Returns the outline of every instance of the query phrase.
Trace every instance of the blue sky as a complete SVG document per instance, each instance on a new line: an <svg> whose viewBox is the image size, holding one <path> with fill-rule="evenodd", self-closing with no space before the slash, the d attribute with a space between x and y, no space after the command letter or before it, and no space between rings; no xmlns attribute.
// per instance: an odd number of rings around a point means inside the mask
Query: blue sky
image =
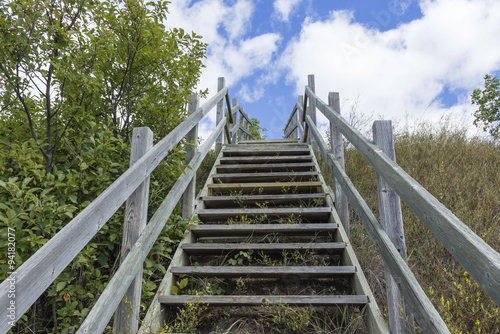
<svg viewBox="0 0 500 334"><path fill-rule="evenodd" d="M315 74L317 94L326 101L329 91L340 92L342 114L349 119L369 116L414 124L423 121L437 122L444 114L451 115L451 120L470 124L474 107L470 103L470 94L473 89L482 86L485 73L500 74L500 0L494 0L292 0L172 0L167 27L180 27L200 34L209 45L208 54L199 89L209 88L210 96L216 92L217 77L224 76L232 97L236 97L249 115L258 118L267 129L269 138L281 138L283 128L299 94L303 94L308 74ZM200 128L200 136L205 137L215 126L215 113L211 112ZM319 117L320 129L327 131L326 118Z"/></svg>

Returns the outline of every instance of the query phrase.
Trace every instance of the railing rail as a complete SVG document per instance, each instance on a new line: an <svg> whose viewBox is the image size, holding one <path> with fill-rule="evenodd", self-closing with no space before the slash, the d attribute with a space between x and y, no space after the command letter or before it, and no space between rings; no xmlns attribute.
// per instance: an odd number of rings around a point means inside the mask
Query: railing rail
<svg viewBox="0 0 500 334"><path fill-rule="evenodd" d="M478 284L492 299L500 307L500 254L487 244L424 188L403 170L377 146L366 138L328 105L319 98L310 87L306 85L304 102L301 106L297 104L294 109L301 107L303 113L301 120L304 126L301 130L301 139L305 142L309 140L309 132L311 132L326 160L334 172L335 180L340 183L357 212L397 283L403 295L413 311L420 326L434 332L442 330L442 322L420 287L413 286L416 281L399 254L394 253L395 249L385 233L356 190L333 154L328 149L313 120L308 114L307 101L310 100L309 109L318 108L340 133L355 147L377 172L395 191L445 247L456 260L462 265Z"/></svg>
<svg viewBox="0 0 500 334"><path fill-rule="evenodd" d="M16 321L22 316L96 234L119 208L148 177L173 148L185 138L198 124L209 111L225 102L230 111L228 88L221 86L216 94L193 112L181 123L147 152L73 219L12 274L0 284L0 305L3 315L0 320L0 333L5 333L13 326L6 314L10 301L8 294L12 281L16 284ZM203 159L216 140L225 130L228 143L233 142L229 124L233 123L232 113L227 111L218 123L215 130L193 156L185 173L178 180L135 243L81 327L78 333L101 333L106 325L136 274L141 268L144 260L180 198L193 178ZM244 129L240 125L233 130ZM249 118L245 116L249 123Z"/></svg>

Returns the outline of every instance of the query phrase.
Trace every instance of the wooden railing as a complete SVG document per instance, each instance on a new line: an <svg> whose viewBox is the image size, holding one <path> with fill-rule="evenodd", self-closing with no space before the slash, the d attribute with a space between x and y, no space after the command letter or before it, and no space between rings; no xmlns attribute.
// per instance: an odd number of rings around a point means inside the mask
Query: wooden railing
<svg viewBox="0 0 500 334"><path fill-rule="evenodd" d="M378 178L383 179L389 188L383 191L394 191L410 208L497 305L500 306L500 254L487 244L461 221L449 210L403 170L378 146L366 138L339 115L338 93L330 93L328 105L314 93L314 77L309 75L309 83L305 88L305 97L303 103L297 103L285 128L285 137L289 137L292 132L293 113L300 112L300 120L297 126L300 131L300 138L305 142L314 140L320 151L333 172L336 185L342 188L347 198L359 216L369 236L380 253L400 292L422 330L426 333L449 333L448 328L420 286L404 259L396 248L388 235L392 230L385 231L356 189L344 170L343 162L338 159L338 148L342 143L342 135L355 147L377 172ZM316 124L316 109L320 110L330 122L332 149L328 147ZM335 203L342 203L342 197L335 197Z"/></svg>
<svg viewBox="0 0 500 334"><path fill-rule="evenodd" d="M229 103L229 94L223 78L219 78L218 93L198 108L198 97L192 95L189 109L190 115L171 132L151 148L152 134L148 128L134 129L130 169L125 172L93 201L0 285L0 307L2 311L0 322L0 333L6 333L13 325L6 313L10 304L9 291L14 284L16 293L15 304L16 321L22 316L96 234L125 201L127 201L125 217L124 237L121 264L80 328L77 333L102 333L121 302L120 308L115 319L115 332L136 333L137 328L141 286L142 279L140 277L132 284L135 278L142 273L143 263L181 197L184 196L183 213L189 217L193 213L195 192L194 188L196 172L206 155L214 144L223 144L223 130L228 143L234 143L239 139L249 139L251 121L234 99L232 108ZM197 141L197 126L204 116L217 104L217 124L215 129L200 147L190 146L187 157L189 165L178 179L149 222L145 224L149 183L149 176L171 150L185 138L188 142ZM239 110L244 120L236 124L236 115ZM223 109L224 99L228 109Z"/></svg>

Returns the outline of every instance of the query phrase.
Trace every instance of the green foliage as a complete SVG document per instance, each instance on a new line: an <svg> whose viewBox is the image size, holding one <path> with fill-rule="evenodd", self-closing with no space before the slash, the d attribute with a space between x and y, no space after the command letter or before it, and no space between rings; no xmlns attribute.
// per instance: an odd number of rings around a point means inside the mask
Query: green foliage
<svg viewBox="0 0 500 334"><path fill-rule="evenodd" d="M500 80L488 74L484 76L485 86L484 90L479 89L475 89L471 95L472 103L478 105L479 109L474 114L475 118L474 125L483 124L483 130L488 131L494 138L498 138L500 135Z"/></svg>
<svg viewBox="0 0 500 334"><path fill-rule="evenodd" d="M500 195L498 188L500 177L498 170L500 163L500 147L494 143L484 141L480 138L470 138L466 136L467 128L457 128L450 122L443 122L437 127L433 124L420 124L417 131L411 132L405 129L396 132L395 139L396 158L399 165L487 243L495 249L500 249L500 238L499 211ZM498 308L493 302L472 280L467 281L462 268L408 207L403 202L402 209L409 265L423 288L428 292L432 289L438 293L430 294L431 299L450 329L456 328L464 333L499 333L500 316L497 312ZM357 215L351 210L350 215L351 234L350 238L364 271L370 273L367 278L382 309L386 308L386 295L382 283L385 279L383 263L381 257L368 237ZM346 163L346 172L375 215L379 215L375 171L355 149L349 149L345 151ZM324 175L330 173L323 159L320 163ZM451 305L448 313L448 301Z"/></svg>
<svg viewBox="0 0 500 334"><path fill-rule="evenodd" d="M251 123L249 127L251 132L252 138L250 139L257 140L262 140L266 139L266 137L264 133L268 131L267 129L260 126L260 122L259 120L255 118L251 118L252 123Z"/></svg>
<svg viewBox="0 0 500 334"><path fill-rule="evenodd" d="M20 266L125 171L129 167L130 133L133 127L150 126L157 141L177 126L186 116L185 107L189 95L194 93L199 78L206 46L198 35L178 29L168 30L162 24L167 14L167 1L147 2L141 0L107 1L59 0L51 1L7 0L0 3L0 150L0 231L5 234L8 227L16 229L16 267ZM69 328L77 328L99 296L118 266L123 232L123 206L102 228L76 258L67 267L13 329L17 333L67 332ZM145 310L156 288L156 284L166 271L173 250L182 237L188 222L180 218L180 208L176 208L144 263L143 286L141 312ZM185 143L180 143L152 174L148 214L150 218L184 169ZM5 279L9 270L7 264L0 260L0 278ZM3 239L0 243L0 252L7 254L7 244Z"/></svg>

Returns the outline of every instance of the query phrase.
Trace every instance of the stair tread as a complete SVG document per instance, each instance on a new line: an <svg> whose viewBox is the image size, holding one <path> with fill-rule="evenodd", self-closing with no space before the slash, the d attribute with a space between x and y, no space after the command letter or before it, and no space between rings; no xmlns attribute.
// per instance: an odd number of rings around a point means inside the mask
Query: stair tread
<svg viewBox="0 0 500 334"><path fill-rule="evenodd" d="M302 191L307 191L319 193L321 189L322 182L318 181L305 181L303 182L281 182L259 183L242 183L220 184L208 184L209 195L213 195L213 191L226 192L230 192L231 190L238 191L254 191L259 192L262 188L262 192L269 192L281 194L287 189L291 190Z"/></svg>
<svg viewBox="0 0 500 334"><path fill-rule="evenodd" d="M329 242L327 243L262 243L258 244L254 243L187 243L182 245L183 250L189 255L199 254L202 255L207 255L227 253L233 251L252 250L256 252L262 251L268 253L280 253L284 251L303 250L312 250L318 253L336 254L340 253L345 249L346 245L344 242Z"/></svg>
<svg viewBox="0 0 500 334"><path fill-rule="evenodd" d="M230 277L235 278L239 277L258 278L271 278L288 277L293 276L301 279L320 278L345 277L350 277L356 273L356 267L352 266L181 266L177 267L171 267L172 274L177 275L192 275L209 277Z"/></svg>
<svg viewBox="0 0 500 334"><path fill-rule="evenodd" d="M325 199L326 195L323 193L314 193L312 194L300 194L268 195L245 195L237 197L233 196L227 196L223 195L219 196L203 196L201 199L208 208L220 207L222 206L249 205L257 203L266 203L275 205L296 203L301 201L305 202L316 199Z"/></svg>
<svg viewBox="0 0 500 334"><path fill-rule="evenodd" d="M316 224L312 224L248 224L202 225L198 225L191 228L191 232L197 237L208 236L219 236L234 235L249 234L286 233L301 233L301 235L306 235L306 233L310 233L314 234L318 232L335 232L339 226L334 223L324 223Z"/></svg>
<svg viewBox="0 0 500 334"><path fill-rule="evenodd" d="M281 163L259 164L224 164L216 166L216 169L218 173L225 171L237 172L241 172L251 170L258 170L281 171L289 171L308 170L315 169L315 164L311 162L306 162L302 163Z"/></svg>
<svg viewBox="0 0 500 334"><path fill-rule="evenodd" d="M221 157L220 160L221 163L237 162L244 163L267 162L285 162L308 161L312 161L312 155L297 155L295 156L263 156L239 157L241 156L235 157Z"/></svg>
<svg viewBox="0 0 500 334"><path fill-rule="evenodd" d="M356 305L364 305L368 303L368 297L365 295L319 295L312 296L302 295L278 295L274 296L266 295L254 295L256 296L240 295L225 296L215 295L208 295L204 296L198 295L172 295L166 296L159 296L160 303L175 306L180 306L188 302L194 303L201 302L214 306L258 306L267 303L282 303L299 306L305 306L309 305L316 306L321 306L345 304Z"/></svg>
<svg viewBox="0 0 500 334"><path fill-rule="evenodd" d="M282 180L288 180L292 179L296 181L296 179L306 179L319 175L319 173L315 171L303 171L301 172L283 172L245 173L228 173L216 174L212 175L214 182L234 182L234 183L254 180L265 182L265 181Z"/></svg>
<svg viewBox="0 0 500 334"><path fill-rule="evenodd" d="M227 149L223 149L223 156L245 156L250 155L248 156L270 155L270 154L275 155L299 155L306 154L310 153L310 149L308 147L300 148L302 147L288 148L275 148L255 150L255 148L249 147L250 148L232 149L233 148Z"/></svg>

